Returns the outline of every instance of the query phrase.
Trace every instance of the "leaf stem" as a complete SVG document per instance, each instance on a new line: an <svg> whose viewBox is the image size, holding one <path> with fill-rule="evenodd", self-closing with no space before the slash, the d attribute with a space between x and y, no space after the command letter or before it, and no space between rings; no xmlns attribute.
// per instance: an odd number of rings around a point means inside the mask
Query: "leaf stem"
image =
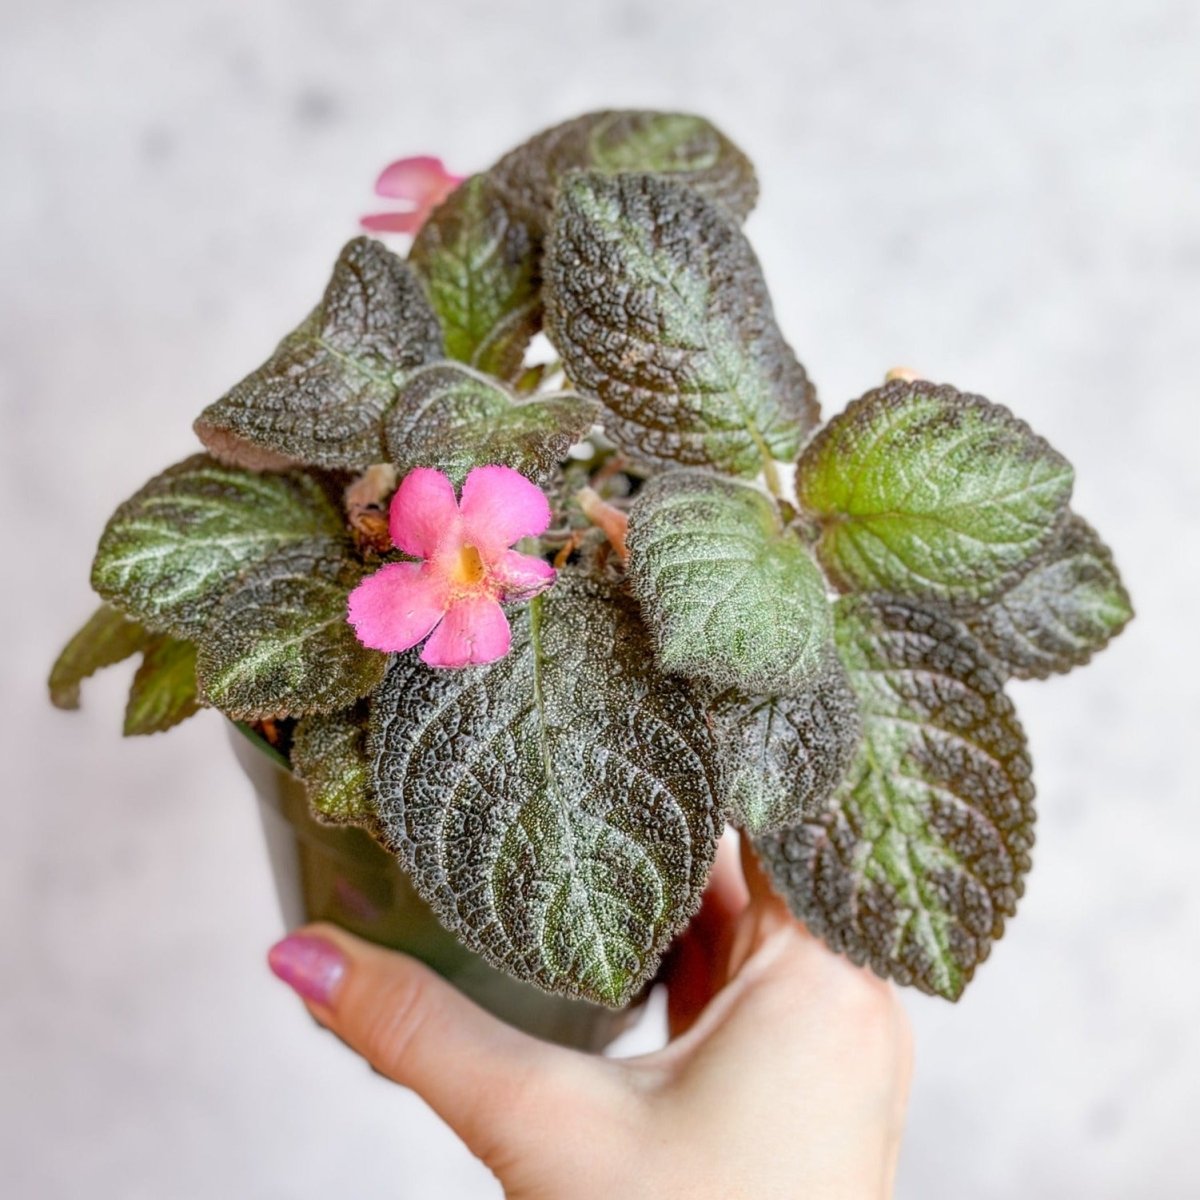
<svg viewBox="0 0 1200 1200"><path fill-rule="evenodd" d="M585 516L604 533L617 555L623 562L627 562L626 536L628 524L628 517L625 513L603 500L595 490L590 487L585 487L576 493L576 500Z"/></svg>

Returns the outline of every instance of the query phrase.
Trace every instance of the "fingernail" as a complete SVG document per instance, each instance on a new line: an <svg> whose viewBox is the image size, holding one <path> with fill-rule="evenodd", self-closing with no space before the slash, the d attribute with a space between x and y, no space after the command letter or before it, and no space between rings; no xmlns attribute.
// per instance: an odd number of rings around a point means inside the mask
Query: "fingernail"
<svg viewBox="0 0 1200 1200"><path fill-rule="evenodd" d="M283 939L270 948L267 961L273 973L297 992L300 996L317 1004L328 1005L346 970L347 961L340 949L328 940L311 935L293 934Z"/></svg>

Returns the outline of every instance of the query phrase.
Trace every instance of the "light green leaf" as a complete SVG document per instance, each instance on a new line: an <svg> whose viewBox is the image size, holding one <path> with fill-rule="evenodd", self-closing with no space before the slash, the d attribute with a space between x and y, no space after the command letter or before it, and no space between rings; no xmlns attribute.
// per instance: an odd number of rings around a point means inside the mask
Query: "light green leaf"
<svg viewBox="0 0 1200 1200"><path fill-rule="evenodd" d="M797 495L802 508L821 524L816 553L833 580L844 590L880 591L956 601L977 601L995 593L1018 574L1052 537L1069 501L1074 475L1068 462L1005 408L945 385L898 381L868 393L830 421L805 449L797 470Z"/></svg>
<svg viewBox="0 0 1200 1200"><path fill-rule="evenodd" d="M688 188L650 175L573 174L562 184L545 262L547 330L574 385L606 405L605 431L627 453L654 463L710 466L735 475L757 475L774 459L791 461L818 416L814 390L778 328L757 259L737 225L722 209Z"/></svg>
<svg viewBox="0 0 1200 1200"><path fill-rule="evenodd" d="M373 823L374 807L370 785L370 765L366 755L366 722L364 714L355 708L330 713L305 716L297 723L291 749L291 761L296 774L305 782L311 809L319 821L335 825L354 825L368 827Z"/></svg>
<svg viewBox="0 0 1200 1200"><path fill-rule="evenodd" d="M204 699L235 719L250 720L335 711L370 693L380 682L386 668L386 655L361 646L347 620L347 597L363 576L361 568L348 558L343 542L327 538L285 548L247 570L215 610L199 641L197 674Z"/></svg>
<svg viewBox="0 0 1200 1200"><path fill-rule="evenodd" d="M432 304L442 322L447 355L507 381L519 373L528 344L542 323L539 273L540 243L526 222L514 215L486 176L476 176L463 183L432 213L415 239L408 259L425 280Z"/></svg>
<svg viewBox="0 0 1200 1200"><path fill-rule="evenodd" d="M194 426L199 437L214 454L226 461L256 469L276 469L290 461L334 469L363 469L382 460L381 418L396 396L395 376L442 356L442 332L417 275L409 265L369 238L359 237L348 243L340 255L321 304L300 326L283 340L269 360L201 414Z"/></svg>
<svg viewBox="0 0 1200 1200"><path fill-rule="evenodd" d="M386 423L387 458L405 471L417 466L439 468L459 484L473 466L495 464L512 467L535 481L543 482L551 475L572 444L585 436L598 415L596 403L566 393L543 395L521 402L494 380L457 364L444 363L427 367L410 376Z"/></svg>
<svg viewBox="0 0 1200 1200"><path fill-rule="evenodd" d="M622 1006L652 976L662 953L698 906L720 833L719 780L714 746L697 701L684 685L646 670L651 651L633 603L611 585L565 570L552 590L512 613L513 635L510 654L489 667L434 672L410 654L396 658L381 690L372 697L370 743L381 837L401 856L420 893L465 944L502 968L547 990Z"/></svg>
<svg viewBox="0 0 1200 1200"><path fill-rule="evenodd" d="M142 627L111 606L105 604L100 606L83 627L72 637L53 665L48 682L51 701L57 708L69 710L78 709L80 702L80 683L98 670L124 660L143 648L149 636Z"/></svg>
<svg viewBox="0 0 1200 1200"><path fill-rule="evenodd" d="M734 687L752 693L798 692L811 682L829 655L832 639L832 618L822 575L797 535L783 527L776 505L756 488L697 470L667 472L648 481L630 510L627 540L629 577L655 641L659 664L665 671L705 679L719 688Z"/></svg>
<svg viewBox="0 0 1200 1200"><path fill-rule="evenodd" d="M150 627L187 639L198 636L218 599L245 569L279 550L343 531L343 520L316 481L300 473L264 475L221 465L207 455L195 455L154 478L116 510L103 532L92 570L92 585L99 594Z"/></svg>
<svg viewBox="0 0 1200 1200"><path fill-rule="evenodd" d="M195 669L196 649L193 643L161 634L147 646L131 686L124 721L124 734L128 736L145 735L166 730L188 718L199 710Z"/></svg>
<svg viewBox="0 0 1200 1200"><path fill-rule="evenodd" d="M1016 909L1030 863L1034 817L1031 766L1022 729L984 650L960 623L913 602L855 597L837 603L838 644L863 715L863 741L855 761L825 814L755 840L772 879L798 917L835 949L886 977L956 1000Z"/></svg>
<svg viewBox="0 0 1200 1200"><path fill-rule="evenodd" d="M966 621L972 631L1002 668L1019 679L1042 678L1082 665L1116 636L1134 614L1111 553L1083 518L1071 513L1056 535L1025 575Z"/></svg>

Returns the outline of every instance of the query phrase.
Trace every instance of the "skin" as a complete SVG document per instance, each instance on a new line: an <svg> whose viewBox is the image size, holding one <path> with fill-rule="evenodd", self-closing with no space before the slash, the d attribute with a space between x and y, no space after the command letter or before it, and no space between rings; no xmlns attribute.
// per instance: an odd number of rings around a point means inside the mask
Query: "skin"
<svg viewBox="0 0 1200 1200"><path fill-rule="evenodd" d="M322 924L301 931L336 943L348 964L328 1006L306 1003L312 1015L387 1077L417 1092L494 1173L512 1200L556 1200L785 1198L866 1200L891 1196L911 1077L912 1045L908 1022L892 986L830 952L794 920L768 885L751 852L725 839L700 913L674 948L666 973L671 1040L661 1051L625 1060L608 1059L546 1044L510 1028L472 1004L420 963Z"/></svg>

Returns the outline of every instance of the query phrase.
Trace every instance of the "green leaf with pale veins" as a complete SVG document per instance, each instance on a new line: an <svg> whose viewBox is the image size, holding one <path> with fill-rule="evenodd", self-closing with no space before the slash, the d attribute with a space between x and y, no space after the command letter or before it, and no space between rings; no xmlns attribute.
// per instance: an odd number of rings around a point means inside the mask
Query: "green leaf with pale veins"
<svg viewBox="0 0 1200 1200"><path fill-rule="evenodd" d="M197 435L221 459L256 469L277 469L290 461L333 469L363 469L382 460L381 417L396 397L396 374L406 372L442 356L442 332L419 277L408 264L368 237L358 237L344 247L319 307L292 333L283 340L269 360L202 413L195 425Z"/></svg>
<svg viewBox="0 0 1200 1200"><path fill-rule="evenodd" d="M196 648L194 643L160 634L147 646L131 686L124 718L124 735L129 736L144 735L167 730L196 713L200 707L196 679Z"/></svg>
<svg viewBox="0 0 1200 1200"><path fill-rule="evenodd" d="M366 754L366 729L364 716L356 707L335 712L305 716L297 723L291 749L291 762L296 773L306 785L310 807L319 821L335 825L371 826L374 810L370 784L370 764Z"/></svg>
<svg viewBox="0 0 1200 1200"><path fill-rule="evenodd" d="M665 948L699 905L721 828L719 771L715 747L697 700L685 685L646 669L652 652L633 603L612 585L565 570L552 590L512 613L512 650L487 668L431 671L412 654L396 657L382 688L372 697L370 742L380 834L401 857L422 896L467 946L514 975L549 990L620 1007L651 977Z"/></svg>
<svg viewBox="0 0 1200 1200"><path fill-rule="evenodd" d="M506 380L514 378L521 369L526 349L541 325L539 262L541 245L526 221L514 215L487 176L476 175L462 184L434 211L416 236L408 259L424 278L432 304L442 322L447 356Z"/></svg>
<svg viewBox="0 0 1200 1200"><path fill-rule="evenodd" d="M344 542L323 538L283 549L248 569L216 608L198 644L197 674L203 698L234 719L251 720L337 711L371 692L380 683L386 668L387 656L360 644L347 620L347 596L362 578L362 568L348 557Z"/></svg>
<svg viewBox="0 0 1200 1200"><path fill-rule="evenodd" d="M694 469L658 475L647 483L630 509L627 539L629 577L655 641L659 664L664 670L755 693L797 692L813 680L826 660L832 644L832 618L822 575L798 535L784 528L775 504L755 487Z"/></svg>
<svg viewBox="0 0 1200 1200"><path fill-rule="evenodd" d="M753 696L730 690L715 698L709 711L729 767L727 806L729 821L751 833L761 833L822 814L854 757L861 731L857 702L837 655L831 650L823 669L796 695Z"/></svg>
<svg viewBox="0 0 1200 1200"><path fill-rule="evenodd" d="M756 475L773 459L792 461L818 416L814 390L778 328L758 261L738 226L721 208L690 189L650 175L573 174L562 183L545 261L547 329L573 384L606 405L605 432L630 455L658 464L710 466L732 475Z"/></svg>
<svg viewBox="0 0 1200 1200"><path fill-rule="evenodd" d="M959 622L914 602L852 596L837 603L837 640L862 712L863 739L855 761L825 814L754 841L772 878L796 915L834 948L881 975L956 1000L1014 912L1030 862L1034 817L1031 766L1021 726L985 651Z"/></svg>
<svg viewBox="0 0 1200 1200"><path fill-rule="evenodd" d="M958 602L983 600L1014 579L1054 536L1070 496L1074 475L1068 462L1005 408L945 385L898 381L868 393L834 417L806 447L797 470L797 497L803 509L819 523L818 557L835 583L844 590L879 591Z"/></svg>
<svg viewBox="0 0 1200 1200"><path fill-rule="evenodd" d="M598 416L598 406L592 401L566 393L544 394L520 402L497 381L457 364L443 363L424 368L409 377L386 423L387 459L405 471L420 465L444 471L458 484L473 466L491 464L506 465L541 483L551 475L572 444L583 438Z"/></svg>
<svg viewBox="0 0 1200 1200"><path fill-rule="evenodd" d="M341 534L344 520L316 481L300 473L265 475L222 465L207 455L195 455L158 475L117 509L103 532L92 569L92 585L103 598L153 629L195 639L222 595L244 570L277 551L321 537Z"/></svg>
<svg viewBox="0 0 1200 1200"><path fill-rule="evenodd" d="M1109 549L1085 520L1072 513L1032 567L1015 583L966 620L971 630L1003 668L1018 679L1043 678L1082 665L1119 633L1133 616L1132 606Z"/></svg>
<svg viewBox="0 0 1200 1200"><path fill-rule="evenodd" d="M141 625L131 620L110 605L105 604L100 606L84 625L69 641L53 665L48 682L51 701L58 709L75 710L80 706L80 684L100 669L120 662L142 649L150 637Z"/></svg>

